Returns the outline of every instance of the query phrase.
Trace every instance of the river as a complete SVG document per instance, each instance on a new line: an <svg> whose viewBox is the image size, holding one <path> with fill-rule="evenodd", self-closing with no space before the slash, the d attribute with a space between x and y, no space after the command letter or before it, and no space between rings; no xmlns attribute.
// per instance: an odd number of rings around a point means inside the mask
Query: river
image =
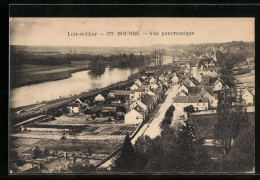
<svg viewBox="0 0 260 180"><path fill-rule="evenodd" d="M89 75L89 70L80 72L72 73L72 77L66 79L48 82L37 84L11 89L10 98L10 107L13 108L32 104L44 101L47 101L64 97L67 97L89 91L98 88L102 88L114 83L121 81L127 80L129 76L133 74L138 72L138 68L106 68L104 73L101 75Z"/></svg>

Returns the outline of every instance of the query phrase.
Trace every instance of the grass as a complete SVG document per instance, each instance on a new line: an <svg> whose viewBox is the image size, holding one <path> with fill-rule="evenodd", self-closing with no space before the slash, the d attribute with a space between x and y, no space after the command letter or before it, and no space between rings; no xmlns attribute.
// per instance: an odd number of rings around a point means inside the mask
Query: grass
<svg viewBox="0 0 260 180"><path fill-rule="evenodd" d="M58 80L68 78L72 75L70 74L78 71L90 69L88 67L88 63L84 63L86 64L74 64L67 66L68 65L60 66L53 66L33 65L22 65L17 69L13 71L15 72L11 72L11 87L13 88L22 86L27 85L35 84L49 81Z"/></svg>
<svg viewBox="0 0 260 180"><path fill-rule="evenodd" d="M205 138L209 139L213 138L214 131L215 125L216 124L218 120L217 119L217 115L215 114L211 114L209 115L191 115L191 119L196 129L196 131L197 135L201 138Z"/></svg>

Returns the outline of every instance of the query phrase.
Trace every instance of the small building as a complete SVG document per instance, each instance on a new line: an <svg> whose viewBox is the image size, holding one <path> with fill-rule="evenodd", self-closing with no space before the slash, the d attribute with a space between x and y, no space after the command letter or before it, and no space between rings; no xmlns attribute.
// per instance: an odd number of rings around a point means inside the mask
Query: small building
<svg viewBox="0 0 260 180"><path fill-rule="evenodd" d="M195 84L189 79L191 78L185 78L185 79L181 81L187 86L195 87Z"/></svg>
<svg viewBox="0 0 260 180"><path fill-rule="evenodd" d="M75 114L76 113L80 113L81 111L81 104L79 103L70 103L69 105L68 103L67 109L70 113Z"/></svg>
<svg viewBox="0 0 260 180"><path fill-rule="evenodd" d="M101 107L96 105L93 105L95 106L90 107L87 113L88 114L94 116L94 117L99 116L99 114L101 111Z"/></svg>
<svg viewBox="0 0 260 180"><path fill-rule="evenodd" d="M185 107L192 105L196 111L199 110L208 110L208 98L203 98L199 96L178 96L173 99L173 105L174 105L176 110L181 111L183 111Z"/></svg>
<svg viewBox="0 0 260 180"><path fill-rule="evenodd" d="M179 87L178 92L182 92L183 91L187 93L189 93L189 91L186 85L184 84L183 84Z"/></svg>
<svg viewBox="0 0 260 180"><path fill-rule="evenodd" d="M151 89L155 90L160 87L156 84L152 84L151 87Z"/></svg>
<svg viewBox="0 0 260 180"><path fill-rule="evenodd" d="M218 91L222 90L222 89L224 86L223 82L219 79L218 79L214 82L213 86L213 88L214 86L213 91Z"/></svg>
<svg viewBox="0 0 260 180"><path fill-rule="evenodd" d="M157 95L153 96L147 94L145 95L141 98L141 102L145 104L147 106L148 110L148 112L151 112L155 106L156 105Z"/></svg>
<svg viewBox="0 0 260 180"><path fill-rule="evenodd" d="M130 100L134 99L135 96L134 91L124 90L111 90L109 94L108 95L109 97L118 98L121 100L122 99L126 100Z"/></svg>
<svg viewBox="0 0 260 180"><path fill-rule="evenodd" d="M130 87L130 91L131 89L132 91L138 89L139 89L139 85L138 84L134 84Z"/></svg>
<svg viewBox="0 0 260 180"><path fill-rule="evenodd" d="M125 114L124 118L125 122L125 124L141 124L143 121L143 116L140 114L142 113L140 113L133 109L134 110L132 110L126 114Z"/></svg>
<svg viewBox="0 0 260 180"><path fill-rule="evenodd" d="M240 95L243 102L246 106L249 105L253 105L254 103L254 95L247 89L245 89L241 91L241 95Z"/></svg>
<svg viewBox="0 0 260 180"><path fill-rule="evenodd" d="M99 94L95 97L94 101L97 102L104 102L105 100L105 98L100 94Z"/></svg>
<svg viewBox="0 0 260 180"><path fill-rule="evenodd" d="M144 89L137 89L135 90L134 91L134 99L136 100L141 98L147 91Z"/></svg>
<svg viewBox="0 0 260 180"><path fill-rule="evenodd" d="M210 83L210 77L208 76L202 76L201 81L201 82L203 85L207 85L207 87Z"/></svg>
<svg viewBox="0 0 260 180"><path fill-rule="evenodd" d="M179 80L179 79L176 74L171 78L171 83L173 84L177 84Z"/></svg>
<svg viewBox="0 0 260 180"><path fill-rule="evenodd" d="M139 87L142 83L138 78L135 82L135 84L139 85Z"/></svg>

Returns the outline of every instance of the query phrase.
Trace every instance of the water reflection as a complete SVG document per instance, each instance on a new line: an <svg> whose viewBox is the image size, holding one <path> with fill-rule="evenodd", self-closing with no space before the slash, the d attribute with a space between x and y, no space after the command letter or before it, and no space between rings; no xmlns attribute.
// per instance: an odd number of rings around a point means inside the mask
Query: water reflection
<svg viewBox="0 0 260 180"><path fill-rule="evenodd" d="M84 92L98 88L104 87L116 82L126 80L131 75L139 71L137 68L133 69L127 68L124 69L120 68L106 68L104 73L101 75L89 75L89 70L75 73L73 73L71 77L67 79L42 83L33 85L25 86L11 90L10 104L11 108L13 108L31 104L38 102L42 102L44 100L48 101L49 100L56 99L62 97L66 97Z"/></svg>

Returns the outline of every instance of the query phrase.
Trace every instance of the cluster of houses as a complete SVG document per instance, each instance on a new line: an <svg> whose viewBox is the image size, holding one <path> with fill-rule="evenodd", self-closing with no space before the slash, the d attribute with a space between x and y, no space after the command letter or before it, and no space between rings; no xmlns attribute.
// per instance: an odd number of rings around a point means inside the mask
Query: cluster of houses
<svg viewBox="0 0 260 180"><path fill-rule="evenodd" d="M76 100L75 102L68 105L69 114L76 114L83 113L88 116L93 120L102 119L108 122L119 122L127 124L138 124L149 119L149 116L158 102L160 101L168 87L178 84L179 87L177 95L173 98L173 104L176 110L184 110L185 107L192 105L195 111L201 111L211 109L216 109L218 104L218 92L230 88L222 82L219 72L220 67L217 67L217 61L213 58L204 58L197 63L192 65L187 61L183 61L179 63L176 69L165 70L164 72L158 75L151 70L146 71L140 78L136 79L132 85L127 88L122 90L117 89L113 90L106 94L98 94L91 103L87 102L82 103L80 99ZM242 101L244 106L254 104L254 93L245 88L243 91L236 92L240 102Z"/></svg>
<svg viewBox="0 0 260 180"><path fill-rule="evenodd" d="M217 108L218 102L218 95L219 91L221 91L225 89L229 89L229 87L223 83L219 76L219 70L220 68L216 66L217 62L212 58L201 59L200 62L194 65L190 65L187 61L185 64L179 65L179 69L172 75L171 82L173 84L179 84L179 88L178 93L173 100L173 104L176 110L181 110L183 111L185 107L193 105L195 111L199 111L204 110L213 109ZM243 106L254 105L254 92L247 89L240 90L234 89L236 93L237 97L237 101L242 102Z"/></svg>
<svg viewBox="0 0 260 180"><path fill-rule="evenodd" d="M106 94L99 94L95 96L92 102L83 102L83 104L79 98L74 102L68 105L67 108L69 112L68 115L77 115L81 114L88 115L90 120L98 120L102 119L106 122L115 122L129 124L139 124L148 119L150 114L167 89L167 85L164 85L164 81L160 80L158 76L151 72L149 72L134 81L133 85L123 90L110 90L110 92Z"/></svg>

